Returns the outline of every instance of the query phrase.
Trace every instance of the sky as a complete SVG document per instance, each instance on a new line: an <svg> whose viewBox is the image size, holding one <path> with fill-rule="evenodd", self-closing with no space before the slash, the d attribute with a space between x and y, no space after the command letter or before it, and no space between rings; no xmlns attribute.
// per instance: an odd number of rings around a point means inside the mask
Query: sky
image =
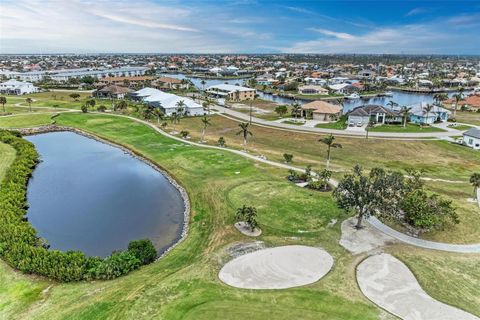
<svg viewBox="0 0 480 320"><path fill-rule="evenodd" d="M385 0L381 1L285 0L276 1L258 0L144 0L136 1L110 0L0 0L0 54L27 53L320 53L397 54L480 54L480 1L435 1Z"/></svg>

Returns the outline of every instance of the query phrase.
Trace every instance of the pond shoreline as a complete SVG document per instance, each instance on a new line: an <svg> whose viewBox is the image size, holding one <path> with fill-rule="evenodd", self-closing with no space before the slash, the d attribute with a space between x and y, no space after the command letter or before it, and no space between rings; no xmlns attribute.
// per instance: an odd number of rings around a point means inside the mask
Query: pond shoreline
<svg viewBox="0 0 480 320"><path fill-rule="evenodd" d="M121 144L115 142L95 135L77 128L52 124L52 125L41 126L32 128L12 129L12 131L19 131L23 136L27 136L53 132L72 132L119 149L130 155L130 156L143 162L164 176L179 192L182 198L184 206L182 230L177 240L170 246L158 255L156 262L163 257L184 240L188 234L188 231L190 219L190 212L191 210L189 197L187 192L184 187L171 176L168 171L162 168L151 160L131 149Z"/></svg>

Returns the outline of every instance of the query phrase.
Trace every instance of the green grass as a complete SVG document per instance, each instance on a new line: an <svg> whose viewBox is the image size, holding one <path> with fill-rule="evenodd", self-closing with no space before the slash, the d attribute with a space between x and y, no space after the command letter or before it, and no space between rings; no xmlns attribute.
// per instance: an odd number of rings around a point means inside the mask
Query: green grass
<svg viewBox="0 0 480 320"><path fill-rule="evenodd" d="M292 125L294 125L301 126L305 124L303 122L299 122L295 121L285 120L286 121L282 121L282 123Z"/></svg>
<svg viewBox="0 0 480 320"><path fill-rule="evenodd" d="M0 263L0 318L11 319L250 319L386 319L394 319L366 299L359 290L355 278L355 267L364 256L353 257L338 245L340 234L340 222L332 227L326 226L332 217L341 221L346 215L337 208L328 193L319 193L296 187L285 179L285 171L245 159L227 152L197 148L164 137L145 126L127 119L104 115L82 114L63 114L56 118L58 124L77 127L129 147L154 161L170 172L188 191L192 207L190 228L188 238L161 260L115 280L65 284L51 283L19 274ZM298 244L321 246L333 255L335 262L334 268L319 282L299 288L283 290L240 290L221 284L216 275L227 258L224 248L240 241L251 241L237 232L232 226L234 211L241 204L258 206L260 226L264 232L260 238L269 245ZM401 259L407 261L427 291L439 299L479 315L478 298L472 289L478 288L477 269L474 264L479 255L466 255L461 259L452 258L448 253L437 253L428 258L430 270L420 263L425 252L402 246L395 246L391 251ZM190 124L201 119L190 119Z"/></svg>
<svg viewBox="0 0 480 320"><path fill-rule="evenodd" d="M472 128L472 126L466 125L459 125L455 126L450 127L457 130L463 131L470 130L468 129Z"/></svg>
<svg viewBox="0 0 480 320"><path fill-rule="evenodd" d="M347 128L347 119L346 117L342 117L341 119L335 122L325 123L320 123L314 126L317 128L323 128L330 129L343 130Z"/></svg>
<svg viewBox="0 0 480 320"><path fill-rule="evenodd" d="M446 131L444 130L436 127L430 126L423 127L419 125L408 123L404 129L403 125L397 124L386 124L373 127L369 129L372 132L397 132L416 133L420 133L439 132Z"/></svg>
<svg viewBox="0 0 480 320"><path fill-rule="evenodd" d="M338 244L339 227L326 227L331 218L341 219L346 215L334 205L332 197L295 187L284 178L284 172L262 164L255 163L224 151L207 150L189 146L163 137L147 127L124 118L87 114L62 114L57 118L58 124L78 127L130 147L156 162L166 169L184 185L190 196L192 207L192 219L188 238L160 261L113 281L71 284L54 284L46 296L41 295L13 309L0 310L0 318L57 319L97 319L126 318L145 319L158 318L173 319L192 318L199 319L226 318L242 318L263 319L266 313L275 303L275 308L293 316L299 315L304 310L306 319L324 318L333 319L377 319L381 311L365 299L357 288L349 256ZM279 291L254 291L234 289L220 283L217 278L217 272L226 258L224 248L231 243L248 240L233 228L234 210L242 203L258 205L260 226L265 231L260 238L270 245L299 243L322 246L336 257L336 268L320 282L298 289ZM2 287L15 285L18 281L17 277L32 282L32 286L39 283L10 271L5 271ZM7 293L2 299L2 303L12 304L16 297ZM245 301L251 301L251 308L245 308ZM250 189L256 190L253 198ZM39 299L46 299L40 304ZM229 312L224 311L230 306Z"/></svg>
<svg viewBox="0 0 480 320"><path fill-rule="evenodd" d="M44 113L38 114L32 113L32 114L8 116L0 117L0 128L21 128L51 124L54 121L50 118L55 114L53 113Z"/></svg>
<svg viewBox="0 0 480 320"><path fill-rule="evenodd" d="M456 118L457 122L470 124L475 125L480 125L480 112L473 112L461 111L457 111Z"/></svg>

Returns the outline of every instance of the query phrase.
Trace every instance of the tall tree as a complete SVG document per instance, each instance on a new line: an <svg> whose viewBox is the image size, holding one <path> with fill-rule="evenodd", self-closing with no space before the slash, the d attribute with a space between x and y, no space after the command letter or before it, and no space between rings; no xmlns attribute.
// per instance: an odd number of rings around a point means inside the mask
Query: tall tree
<svg viewBox="0 0 480 320"><path fill-rule="evenodd" d="M431 111L433 110L434 106L430 104L427 104L423 109L423 111L426 115L426 124L428 124L428 118Z"/></svg>
<svg viewBox="0 0 480 320"><path fill-rule="evenodd" d="M5 105L7 102L7 98L4 96L0 96L0 104L2 104L4 114L6 111Z"/></svg>
<svg viewBox="0 0 480 320"><path fill-rule="evenodd" d="M30 112L32 112L31 103L32 105L33 100L29 97L25 99L26 103L30 106L29 107Z"/></svg>
<svg viewBox="0 0 480 320"><path fill-rule="evenodd" d="M301 107L298 103L298 102L295 101L292 105L292 109L291 111L292 115L296 118L300 116L301 112Z"/></svg>
<svg viewBox="0 0 480 320"><path fill-rule="evenodd" d="M398 103L397 103L392 100L390 100L387 104L388 107L389 105L390 109L393 109L398 106Z"/></svg>
<svg viewBox="0 0 480 320"><path fill-rule="evenodd" d="M237 131L237 135L242 135L243 137L244 143L244 147L246 150L248 135L253 136L252 132L249 131L249 123L240 123L239 126L241 129L238 133Z"/></svg>
<svg viewBox="0 0 480 320"><path fill-rule="evenodd" d="M335 137L331 134L319 140L318 141L323 143L327 145L327 153L326 164L326 168L329 169L330 161L331 148L342 148L342 145L339 143L335 143Z"/></svg>
<svg viewBox="0 0 480 320"><path fill-rule="evenodd" d="M454 112L453 116L454 118L456 117L457 107L458 109L458 104L463 98L463 93L460 92L453 95L453 96L455 100L454 108Z"/></svg>
<svg viewBox="0 0 480 320"><path fill-rule="evenodd" d="M404 179L403 175L399 172L388 172L379 168L372 169L368 175L364 174L362 168L357 165L352 172L345 175L335 190L333 194L339 205L342 208L355 211L357 215L357 219L356 228L362 228L362 223L363 219L373 215L382 214L393 217L399 215L401 211L400 206L405 190L403 183Z"/></svg>
<svg viewBox="0 0 480 320"><path fill-rule="evenodd" d="M404 128L405 128L407 123L408 117L412 108L412 107L403 106L400 111L400 113L402 117L402 123Z"/></svg>
<svg viewBox="0 0 480 320"><path fill-rule="evenodd" d="M207 127L210 125L211 125L211 119L205 116L201 119L203 125L202 134L201 142L202 142L206 141L204 140Z"/></svg>
<svg viewBox="0 0 480 320"><path fill-rule="evenodd" d="M479 188L480 188L480 173L473 173L471 177L470 178L469 182L471 183L474 188L474 199L477 200L478 200L478 196L477 196Z"/></svg>

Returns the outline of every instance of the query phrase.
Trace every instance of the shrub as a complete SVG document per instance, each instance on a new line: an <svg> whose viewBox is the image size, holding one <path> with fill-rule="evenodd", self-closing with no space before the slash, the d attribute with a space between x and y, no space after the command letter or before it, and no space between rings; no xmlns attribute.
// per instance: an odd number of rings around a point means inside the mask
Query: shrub
<svg viewBox="0 0 480 320"><path fill-rule="evenodd" d="M121 252L116 252L111 255L100 262L89 272L93 272L93 278L106 280L113 279L120 276L124 275L138 268L141 264L140 260L132 253L128 251L123 251Z"/></svg>
<svg viewBox="0 0 480 320"><path fill-rule="evenodd" d="M97 107L97 111L102 112L104 112L108 109L103 105L101 105Z"/></svg>
<svg viewBox="0 0 480 320"><path fill-rule="evenodd" d="M88 111L88 107L86 105L82 105L81 107L81 111L84 113L87 113Z"/></svg>
<svg viewBox="0 0 480 320"><path fill-rule="evenodd" d="M291 163L293 159L293 155L291 154L284 153L283 156L286 163Z"/></svg>
<svg viewBox="0 0 480 320"><path fill-rule="evenodd" d="M188 137L189 133L190 132L186 130L182 130L180 133L181 137L185 139Z"/></svg>
<svg viewBox="0 0 480 320"><path fill-rule="evenodd" d="M128 251L134 255L139 260L142 265L148 264L156 260L157 254L156 249L150 239L146 239L131 241L128 246Z"/></svg>
<svg viewBox="0 0 480 320"><path fill-rule="evenodd" d="M225 147L226 145L226 141L223 136L219 138L217 143L219 143L217 144L221 147Z"/></svg>

